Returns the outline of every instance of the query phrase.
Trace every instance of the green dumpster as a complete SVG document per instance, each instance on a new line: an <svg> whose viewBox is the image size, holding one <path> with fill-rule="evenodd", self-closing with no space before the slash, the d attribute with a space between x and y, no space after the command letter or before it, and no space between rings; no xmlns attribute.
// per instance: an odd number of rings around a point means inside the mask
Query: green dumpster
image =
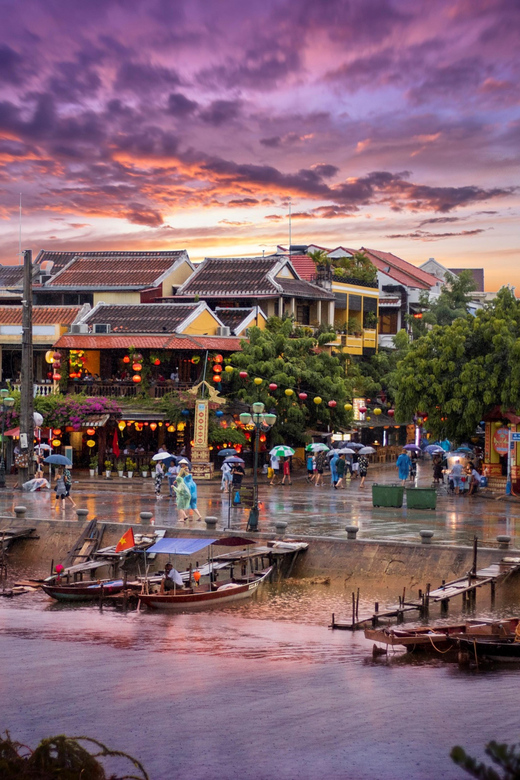
<svg viewBox="0 0 520 780"><path fill-rule="evenodd" d="M406 503L408 508L413 509L425 509L436 510L436 502L437 494L435 489L431 488L406 488Z"/></svg>
<svg viewBox="0 0 520 780"><path fill-rule="evenodd" d="M372 498L374 507L403 507L404 487L401 485L390 484L392 485L385 484L381 485L376 483L372 485Z"/></svg>

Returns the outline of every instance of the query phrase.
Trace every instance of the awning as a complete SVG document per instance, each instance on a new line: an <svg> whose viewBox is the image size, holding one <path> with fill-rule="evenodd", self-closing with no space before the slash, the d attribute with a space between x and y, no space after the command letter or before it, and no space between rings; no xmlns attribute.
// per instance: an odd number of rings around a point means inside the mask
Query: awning
<svg viewBox="0 0 520 780"><path fill-rule="evenodd" d="M15 437L19 437L20 435L20 427L15 427L15 428L7 430L4 435L6 436Z"/></svg>
<svg viewBox="0 0 520 780"><path fill-rule="evenodd" d="M215 539L197 538L193 539L187 538L163 538L146 550L146 553L164 553L174 555L191 555L218 541Z"/></svg>
<svg viewBox="0 0 520 780"><path fill-rule="evenodd" d="M109 418L110 414L102 414L100 415L93 415L89 416L87 422L84 423L82 427L87 428L93 427L94 428L101 427L105 426Z"/></svg>

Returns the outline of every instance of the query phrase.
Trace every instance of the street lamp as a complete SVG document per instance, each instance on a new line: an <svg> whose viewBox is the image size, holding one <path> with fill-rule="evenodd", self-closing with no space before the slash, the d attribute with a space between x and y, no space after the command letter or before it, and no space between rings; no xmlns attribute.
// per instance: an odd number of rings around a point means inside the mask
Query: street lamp
<svg viewBox="0 0 520 780"><path fill-rule="evenodd" d="M253 503L251 508L246 530L251 531L258 531L258 526L259 509L258 506L258 478L257 474L258 468L259 437L261 432L267 432L276 422L277 418L276 414L264 412L265 407L262 402L256 402L252 404L251 413L247 412L240 414L240 421L243 425L250 426L254 426L254 457L253 480Z"/></svg>
<svg viewBox="0 0 520 780"><path fill-rule="evenodd" d="M4 388L0 389L0 393L2 409L2 446L0 464L0 489L5 488L6 487L5 476L5 444L4 440L5 424L5 418L7 409L12 408L15 402L15 398L9 397L9 390Z"/></svg>

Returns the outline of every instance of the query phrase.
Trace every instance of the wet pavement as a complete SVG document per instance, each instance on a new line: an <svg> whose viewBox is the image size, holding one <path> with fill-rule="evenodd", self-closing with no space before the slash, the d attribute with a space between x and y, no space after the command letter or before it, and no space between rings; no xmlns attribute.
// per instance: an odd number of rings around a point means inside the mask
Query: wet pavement
<svg viewBox="0 0 520 780"><path fill-rule="evenodd" d="M445 544L470 544L476 534L485 544L496 545L497 534L511 535L513 547L520 534L520 500L499 500L490 493L473 496L449 496L444 487L438 489L437 507L435 511L403 508L377 508L372 506L372 483L397 484L397 473L394 464L371 466L365 488L360 488L359 479L352 481L345 490L333 490L328 474L324 486L316 487L307 483L304 473L295 473L292 485L270 486L264 476L260 477L259 493L260 507L259 531L275 533L275 521L282 520L288 523L287 534L346 538L345 526L353 523L359 526L358 539L418 541L420 529L434 530L434 542ZM101 477L93 478L81 475L74 477L73 495L78 507L87 508L90 516L104 522L140 523L139 512L152 510L155 524L162 527L205 528L205 524L192 516L186 522L178 522L174 499L169 499L167 480L163 482L161 499L155 500L153 479L136 477L130 480L118 477L108 480ZM249 511L245 506L234 506L220 490L220 481L199 482L199 509L203 517L210 515L218 517L217 530L228 528L242 531L246 528ZM64 511L53 510L54 494L49 491L41 493L23 493L10 487L8 479L8 488L0 494L0 516L12 515L14 505L21 504L27 506L27 519L76 520L75 511L68 502ZM431 487L431 463L419 465L417 487ZM249 476L243 483L250 488L252 481Z"/></svg>

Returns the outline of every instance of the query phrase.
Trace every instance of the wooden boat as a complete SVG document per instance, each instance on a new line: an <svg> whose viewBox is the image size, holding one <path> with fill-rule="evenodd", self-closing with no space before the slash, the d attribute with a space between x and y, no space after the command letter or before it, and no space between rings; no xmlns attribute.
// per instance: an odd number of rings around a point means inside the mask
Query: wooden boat
<svg viewBox="0 0 520 780"><path fill-rule="evenodd" d="M467 653L470 663L473 659L486 660L500 662L513 662L520 663L520 641L515 641L514 636L500 639L493 637L481 637L463 636L458 639L459 652Z"/></svg>
<svg viewBox="0 0 520 780"><path fill-rule="evenodd" d="M474 637L505 638L513 636L519 622L518 618L495 621L475 620L462 623L437 626L426 626L405 628L399 627L370 628L365 629L365 637L370 640L391 646L404 646L409 653L418 650L444 650L449 647L456 647L458 638L462 636Z"/></svg>
<svg viewBox="0 0 520 780"><path fill-rule="evenodd" d="M236 578L219 582L209 582L196 587L186 587L176 589L167 593L140 593L139 598L141 603L153 609L176 611L204 609L251 597L265 581L273 570L271 566L247 578Z"/></svg>
<svg viewBox="0 0 520 780"><path fill-rule="evenodd" d="M41 585L42 590L51 597L59 601L64 601L71 602L95 600L122 592L125 586L124 582L121 578L120 580L88 581L66 583L46 582ZM136 591L140 588L139 583L127 583L126 588Z"/></svg>

